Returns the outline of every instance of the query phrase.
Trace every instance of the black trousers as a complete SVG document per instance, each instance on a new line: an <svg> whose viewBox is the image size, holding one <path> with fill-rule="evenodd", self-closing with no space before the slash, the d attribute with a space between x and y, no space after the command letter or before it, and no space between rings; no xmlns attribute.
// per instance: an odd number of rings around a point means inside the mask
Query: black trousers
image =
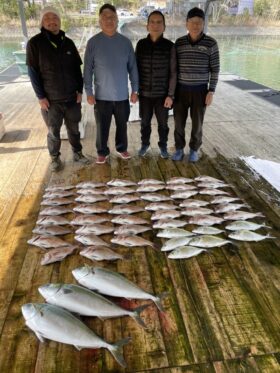
<svg viewBox="0 0 280 373"><path fill-rule="evenodd" d="M97 100L94 109L97 130L96 141L96 146L98 155L107 156L110 152L108 145L108 140L112 117L114 115L116 126L115 144L117 152L123 152L127 151L128 142L127 137L127 122L129 118L130 110L129 100L117 101L109 101Z"/></svg>
<svg viewBox="0 0 280 373"><path fill-rule="evenodd" d="M158 133L159 137L158 146L161 148L166 148L167 144L169 130L168 125L168 109L164 107L164 102L166 97L160 97L154 98L139 96L139 112L141 120L141 137L142 145L150 146L151 125L151 121L154 111L157 120L158 126Z"/></svg>
<svg viewBox="0 0 280 373"><path fill-rule="evenodd" d="M48 149L51 156L56 156L60 155L61 142L60 133L61 127L63 123L63 119L67 130L68 138L72 148L73 152L78 152L82 150L82 144L81 146L79 127L79 123L81 119L81 103L72 102L70 103L51 103L48 111L41 110L42 116L46 124L48 129L47 142Z"/></svg>
<svg viewBox="0 0 280 373"><path fill-rule="evenodd" d="M189 147L193 150L197 151L200 147L202 143L202 138L203 132L202 130L205 112L206 108L205 101L207 93L206 89L202 91L187 91L179 89L176 94L176 98L174 104L174 112L175 128L174 132L175 144L176 149L184 149L186 144L185 135L185 129L189 108L192 124L191 137L189 143Z"/></svg>

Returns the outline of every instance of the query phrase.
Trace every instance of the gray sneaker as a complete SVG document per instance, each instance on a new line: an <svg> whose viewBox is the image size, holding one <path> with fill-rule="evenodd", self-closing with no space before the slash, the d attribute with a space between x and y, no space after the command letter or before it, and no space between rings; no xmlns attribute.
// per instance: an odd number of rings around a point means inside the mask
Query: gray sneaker
<svg viewBox="0 0 280 373"><path fill-rule="evenodd" d="M81 151L77 152L74 152L73 155L73 160L76 162L83 163L81 164L89 165L91 163L89 159L85 157Z"/></svg>
<svg viewBox="0 0 280 373"><path fill-rule="evenodd" d="M60 158L60 156L52 156L51 159L51 163L50 167L52 172L57 172L63 169L63 164Z"/></svg>

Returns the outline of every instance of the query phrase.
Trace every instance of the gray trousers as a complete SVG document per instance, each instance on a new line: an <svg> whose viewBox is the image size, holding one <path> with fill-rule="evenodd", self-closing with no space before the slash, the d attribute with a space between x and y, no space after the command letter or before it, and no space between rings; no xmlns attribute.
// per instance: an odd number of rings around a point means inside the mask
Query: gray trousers
<svg viewBox="0 0 280 373"><path fill-rule="evenodd" d="M206 108L205 101L207 93L206 89L202 91L187 91L179 89L176 94L176 98L174 104L174 112L175 128L174 132L175 144L176 150L182 149L186 146L185 133L185 129L189 108L192 124L191 137L189 143L189 147L193 150L197 151L202 143L202 138L203 132L202 130L204 117Z"/></svg>

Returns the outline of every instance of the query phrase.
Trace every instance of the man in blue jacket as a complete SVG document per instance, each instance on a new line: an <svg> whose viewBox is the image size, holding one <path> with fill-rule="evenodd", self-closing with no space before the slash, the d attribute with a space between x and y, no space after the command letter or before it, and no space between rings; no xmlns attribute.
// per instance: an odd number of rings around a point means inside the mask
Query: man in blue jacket
<svg viewBox="0 0 280 373"><path fill-rule="evenodd" d="M80 66L82 62L78 52L72 40L65 36L65 34L60 28L61 25L60 16L57 10L51 7L45 7L42 12L40 26L41 32L30 39L27 45L27 57L26 62L28 66L28 70L32 85L40 104L42 115L48 129L47 141L49 153L51 157L51 167L52 171L57 171L62 170L63 166L60 156L60 149L61 145L60 132L63 120L67 129L68 138L73 150L73 160L85 164L90 164L89 160L83 155L79 129L79 123L81 119L81 106L83 83L82 75Z"/></svg>
<svg viewBox="0 0 280 373"><path fill-rule="evenodd" d="M90 39L87 44L85 55L84 68L84 76L85 88L88 103L94 106L97 133L96 138L97 158L96 163L101 164L105 163L109 156L110 152L108 145L109 134L112 116L115 118L116 128L115 144L118 155L123 159L129 159L130 155L127 150L128 143L127 138L127 123L130 113L130 109L128 87L128 74L130 79L132 91L130 98L131 103L136 103L138 96L138 74L136 61L134 52L131 41L117 32L118 20L116 9L112 4L104 4L99 11L99 22L101 31Z"/></svg>

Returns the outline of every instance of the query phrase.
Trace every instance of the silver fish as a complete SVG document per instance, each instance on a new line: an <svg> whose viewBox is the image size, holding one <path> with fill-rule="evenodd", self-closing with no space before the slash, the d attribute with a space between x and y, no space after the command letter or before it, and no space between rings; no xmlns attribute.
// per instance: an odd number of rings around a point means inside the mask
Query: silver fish
<svg viewBox="0 0 280 373"><path fill-rule="evenodd" d="M159 220L153 224L153 228L156 229L174 228L182 227L188 224L186 221L184 221L176 219L162 219L160 220Z"/></svg>
<svg viewBox="0 0 280 373"><path fill-rule="evenodd" d="M227 243L231 243L231 241L220 238L216 236L210 235L204 235L200 236L196 236L192 238L189 242L189 245L192 246L201 247L206 248L219 247L226 245Z"/></svg>
<svg viewBox="0 0 280 373"><path fill-rule="evenodd" d="M89 245L87 246L94 245L105 246L109 247L110 245L99 237L93 234L86 234L88 235L83 234L79 234L74 236L75 240L85 245Z"/></svg>
<svg viewBox="0 0 280 373"><path fill-rule="evenodd" d="M27 243L44 249L61 247L65 246L69 246L69 243L61 239L61 238L50 236L36 235L27 241Z"/></svg>
<svg viewBox="0 0 280 373"><path fill-rule="evenodd" d="M188 222L190 224L202 225L206 225L210 226L216 224L220 224L222 223L224 219L211 215L198 215L190 218Z"/></svg>
<svg viewBox="0 0 280 373"><path fill-rule="evenodd" d="M148 220L138 217L134 215L121 215L114 217L111 221L112 223L124 225L125 224L131 224L136 225L134 224L140 225L145 224L149 225L150 223Z"/></svg>
<svg viewBox="0 0 280 373"><path fill-rule="evenodd" d="M162 185L166 184L161 180L149 178L145 178L147 179L143 179L137 182L139 183L136 184L140 185L157 184Z"/></svg>
<svg viewBox="0 0 280 373"><path fill-rule="evenodd" d="M155 212L154 212L151 217L151 220L170 219L177 218L181 216L181 211L173 210L160 210Z"/></svg>
<svg viewBox="0 0 280 373"><path fill-rule="evenodd" d="M240 200L240 198L227 196L217 196L212 199L211 199L210 203L213 204L222 204L234 202Z"/></svg>
<svg viewBox="0 0 280 373"><path fill-rule="evenodd" d="M29 303L22 306L22 313L26 322L26 325L34 332L41 342L44 342L44 338L52 340L57 342L69 344L74 346L78 349L87 348L107 348L112 354L116 360L121 366L125 367L126 365L120 348L131 340L129 339L122 340L114 344L110 344L99 337L90 329L77 318L63 308L48 304Z"/></svg>
<svg viewBox="0 0 280 373"><path fill-rule="evenodd" d="M113 179L108 182L107 183L108 186L114 186L119 187L128 186L132 186L136 185L136 183L130 180L120 179Z"/></svg>
<svg viewBox="0 0 280 373"><path fill-rule="evenodd" d="M116 229L114 232L115 235L135 235L151 230L151 228L143 225L129 224L125 224L127 225L122 225L117 228Z"/></svg>
<svg viewBox="0 0 280 373"><path fill-rule="evenodd" d="M178 191L172 194L171 193L171 198L174 199L186 199L193 196L198 194L198 191L194 190L187 190L189 191L185 190L187 191Z"/></svg>
<svg viewBox="0 0 280 373"><path fill-rule="evenodd" d="M41 265L45 265L60 261L61 261L67 257L69 255L71 255L76 248L75 246L64 246L66 247L62 247L54 249L49 249L46 254L45 253L41 260Z"/></svg>
<svg viewBox="0 0 280 373"><path fill-rule="evenodd" d="M223 215L224 220L245 220L257 217L263 217L265 216L261 213L254 213L243 211L239 210L241 211L235 211L227 213Z"/></svg>
<svg viewBox="0 0 280 373"><path fill-rule="evenodd" d="M188 245L191 240L192 240L193 236L186 236L184 237L175 237L168 240L167 240L161 248L161 251L170 251L179 247L183 246Z"/></svg>
<svg viewBox="0 0 280 373"><path fill-rule="evenodd" d="M234 231L229 234L228 237L232 239L242 241L246 241L250 242L252 241L257 242L268 238L272 239L276 238L269 235L263 235L253 232L249 230L236 230L238 231Z"/></svg>
<svg viewBox="0 0 280 373"><path fill-rule="evenodd" d="M111 188L105 191L104 194L109 195L115 195L130 194L135 193L135 189L128 187L111 187Z"/></svg>
<svg viewBox="0 0 280 373"><path fill-rule="evenodd" d="M187 259L198 255L203 252L207 252L207 250L203 248L201 248L190 246L184 246L177 248L170 253L168 254L168 258L171 259Z"/></svg>
<svg viewBox="0 0 280 373"><path fill-rule="evenodd" d="M84 181L86 182L81 182L76 185L76 187L77 189L82 188L97 188L104 187L106 184L102 182L88 181Z"/></svg>
<svg viewBox="0 0 280 373"><path fill-rule="evenodd" d="M111 203L120 203L118 204L128 203L140 200L140 196L136 194L125 194L123 195L115 196L108 201Z"/></svg>
<svg viewBox="0 0 280 373"><path fill-rule="evenodd" d="M208 215L214 212L213 211L213 210L208 208L202 207L187 207L183 209L185 210L180 211L182 212L180 213L185 216L191 216L191 217L199 215Z"/></svg>
<svg viewBox="0 0 280 373"><path fill-rule="evenodd" d="M111 239L111 241L112 243L128 247L147 246L155 247L154 243L150 241L138 236L126 235L117 235Z"/></svg>
<svg viewBox="0 0 280 373"><path fill-rule="evenodd" d="M175 191L182 191L195 190L197 189L196 186L187 184L173 184L166 186L167 191L168 190Z"/></svg>
<svg viewBox="0 0 280 373"><path fill-rule="evenodd" d="M235 221L225 226L227 227L224 227L228 230L236 231L237 230L247 230L254 231L262 227L269 228L269 229L272 227L270 227L263 223L264 224L258 224L253 222L240 220L241 221Z"/></svg>
<svg viewBox="0 0 280 373"><path fill-rule="evenodd" d="M99 224L101 223L110 221L110 219L101 215L89 215L83 214L75 217L70 223L71 225L75 225L82 226L90 224Z"/></svg>
<svg viewBox="0 0 280 373"><path fill-rule="evenodd" d="M102 318L109 318L127 316L132 317L141 327L146 327L143 321L140 317L140 313L148 306L146 305L140 306L133 310L127 310L119 306L101 295L94 292L84 287L72 284L61 284L47 284L39 287L39 292L48 303L54 305L67 309L71 312L85 316L89 316Z"/></svg>
<svg viewBox="0 0 280 373"><path fill-rule="evenodd" d="M135 190L139 193L155 192L158 191L165 189L165 185L159 184L144 184L142 185L141 185Z"/></svg>
<svg viewBox="0 0 280 373"><path fill-rule="evenodd" d="M154 211L169 210L173 210L178 209L178 206L175 205L171 203L158 202L154 202L145 206L145 210L150 211Z"/></svg>
<svg viewBox="0 0 280 373"><path fill-rule="evenodd" d="M229 185L221 182L199 182L197 185L197 187L202 188L214 188L212 189L224 187L229 187Z"/></svg>
<svg viewBox="0 0 280 373"><path fill-rule="evenodd" d="M157 237L166 238L185 237L192 236L195 234L191 232L181 228L167 228L158 232Z"/></svg>
<svg viewBox="0 0 280 373"><path fill-rule="evenodd" d="M50 235L54 236L61 235L65 235L71 233L72 231L70 228L58 225L38 225L31 231L34 233L40 235Z"/></svg>
<svg viewBox="0 0 280 373"><path fill-rule="evenodd" d="M65 198L50 198L42 200L41 205L44 206L57 206L68 205L73 203L73 200L72 200Z"/></svg>
<svg viewBox="0 0 280 373"><path fill-rule="evenodd" d="M76 280L82 285L90 289L96 290L101 293L107 295L117 297L123 297L129 299L150 299L155 302L156 305L160 311L164 312L160 296L155 296L138 287L137 285L130 281L125 277L116 272L114 272L104 268L92 267L81 267L73 270L72 273Z"/></svg>
<svg viewBox="0 0 280 373"><path fill-rule="evenodd" d="M89 203L94 203L108 200L108 198L104 195L98 194L96 195L81 195L75 199L76 202Z"/></svg>
<svg viewBox="0 0 280 373"><path fill-rule="evenodd" d="M125 204L121 205L117 205L112 208L113 209L108 210L108 213L113 214L132 214L144 211L144 209L142 206L130 205Z"/></svg>
<svg viewBox="0 0 280 373"><path fill-rule="evenodd" d="M231 194L227 192L219 189L211 188L204 188L199 190L199 194L204 195L229 195Z"/></svg>
<svg viewBox="0 0 280 373"><path fill-rule="evenodd" d="M225 231L211 226L200 226L196 228L191 231L196 234L207 235L214 235L219 234L224 232Z"/></svg>
<svg viewBox="0 0 280 373"><path fill-rule="evenodd" d="M77 194L84 195L99 195L103 193L106 189L96 188L82 188L77 190Z"/></svg>
<svg viewBox="0 0 280 373"><path fill-rule="evenodd" d="M61 206L52 206L54 207L49 207L45 208L39 212L39 215L55 216L60 215L66 214L73 211L69 208L68 208Z"/></svg>
<svg viewBox="0 0 280 373"><path fill-rule="evenodd" d="M223 183L223 180L218 179L213 177L204 175L201 175L197 177L196 176L194 180L196 181L203 182L214 182Z"/></svg>
<svg viewBox="0 0 280 373"><path fill-rule="evenodd" d="M237 204L231 203L227 203L225 204L217 205L214 209L215 213L226 213L231 211L235 211L238 210L243 207L248 207L248 205L244 204Z"/></svg>
<svg viewBox="0 0 280 373"><path fill-rule="evenodd" d="M113 232L115 228L113 226L109 226L104 224L87 224L89 225L82 226L76 230L76 234L91 234L99 235L108 234Z"/></svg>
<svg viewBox="0 0 280 373"><path fill-rule="evenodd" d="M62 190L58 190L56 191L48 192L43 195L44 200L45 199L50 198L63 198L70 197L76 194L75 193L73 190L66 191Z"/></svg>
<svg viewBox="0 0 280 373"><path fill-rule="evenodd" d="M201 207L209 205L209 202L203 200L193 199L187 199L183 201L178 205L183 208L184 207Z"/></svg>
<svg viewBox="0 0 280 373"><path fill-rule="evenodd" d="M190 178L182 177L173 177L169 179L166 182L167 185L175 184L186 183L192 183L194 180Z"/></svg>
<svg viewBox="0 0 280 373"><path fill-rule="evenodd" d="M92 260L96 261L111 260L124 259L124 256L109 248L104 246L89 246L79 252L80 255Z"/></svg>
<svg viewBox="0 0 280 373"><path fill-rule="evenodd" d="M61 216L44 216L37 220L36 224L41 225L47 226L50 225L66 225L70 223L69 220Z"/></svg>
<svg viewBox="0 0 280 373"><path fill-rule="evenodd" d="M64 191L73 189L76 187L73 185L62 186L60 185L52 185L54 186L50 186L45 189L45 191L49 192Z"/></svg>
<svg viewBox="0 0 280 373"><path fill-rule="evenodd" d="M170 197L162 194L154 193L151 193L142 195L141 196L140 198L146 201L153 202L170 201L171 199Z"/></svg>
<svg viewBox="0 0 280 373"><path fill-rule="evenodd" d="M94 205L82 204L73 208L73 211L78 212L84 214L93 214L106 213L107 211L107 209L103 207L98 206Z"/></svg>

